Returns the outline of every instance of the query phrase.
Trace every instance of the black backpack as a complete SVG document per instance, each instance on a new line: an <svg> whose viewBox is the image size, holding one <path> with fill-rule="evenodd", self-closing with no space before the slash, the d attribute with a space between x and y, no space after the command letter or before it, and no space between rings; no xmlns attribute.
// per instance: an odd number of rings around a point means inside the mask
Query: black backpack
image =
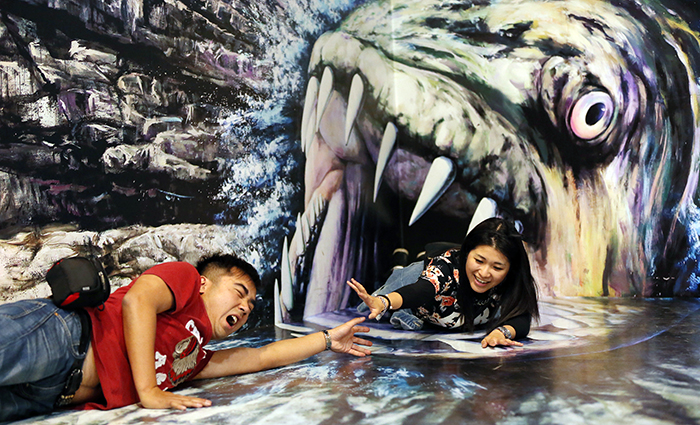
<svg viewBox="0 0 700 425"><path fill-rule="evenodd" d="M78 256L61 259L52 266L46 273L46 279L52 290L52 301L58 306L65 309L73 309L87 307L96 307L104 304L110 294L110 284L102 263L96 257L82 257Z"/></svg>

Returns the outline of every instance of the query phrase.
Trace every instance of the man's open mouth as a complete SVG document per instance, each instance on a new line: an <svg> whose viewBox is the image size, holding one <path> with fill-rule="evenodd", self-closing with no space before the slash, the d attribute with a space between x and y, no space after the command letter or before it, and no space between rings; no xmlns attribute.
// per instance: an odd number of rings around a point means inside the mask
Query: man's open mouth
<svg viewBox="0 0 700 425"><path fill-rule="evenodd" d="M237 324L238 320L238 318L237 317L233 315L230 315L226 317L226 320L229 325L229 326L233 327Z"/></svg>

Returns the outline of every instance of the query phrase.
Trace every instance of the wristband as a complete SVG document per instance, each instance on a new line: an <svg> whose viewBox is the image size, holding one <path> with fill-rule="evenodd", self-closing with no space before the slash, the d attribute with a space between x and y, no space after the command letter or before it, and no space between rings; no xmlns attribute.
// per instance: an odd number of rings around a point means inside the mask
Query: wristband
<svg viewBox="0 0 700 425"><path fill-rule="evenodd" d="M387 308L388 310L392 310L392 307L390 298L386 295L385 295L382 294L377 296L380 297L386 300L387 302Z"/></svg>
<svg viewBox="0 0 700 425"><path fill-rule="evenodd" d="M389 298L380 294L378 297L382 303L384 308L383 309L376 317L375 320L379 321L382 317L384 314L389 308L390 302L389 304L384 300Z"/></svg>
<svg viewBox="0 0 700 425"><path fill-rule="evenodd" d="M510 340L513 336L511 332L504 326L500 326L496 328L498 330L503 334L505 338Z"/></svg>
<svg viewBox="0 0 700 425"><path fill-rule="evenodd" d="M328 331L327 330L323 330L322 332L324 336L325 342L326 345L325 350L329 350L331 349L332 341L331 337Z"/></svg>

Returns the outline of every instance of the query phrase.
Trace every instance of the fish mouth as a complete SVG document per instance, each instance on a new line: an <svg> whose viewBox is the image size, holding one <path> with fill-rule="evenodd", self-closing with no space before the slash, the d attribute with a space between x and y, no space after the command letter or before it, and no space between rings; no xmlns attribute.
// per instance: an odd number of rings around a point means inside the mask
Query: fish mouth
<svg viewBox="0 0 700 425"><path fill-rule="evenodd" d="M281 304L284 322L300 314L306 317L346 307L351 294L344 282L352 277L365 282L368 289L386 277L384 273L391 268L391 253L397 248L405 248L416 254L429 242L442 241L460 243L465 235L472 216L480 201L485 199L497 206L498 215L515 220L522 224L524 240L535 246L540 242L539 227L543 221L543 191L536 174L526 162L527 154L506 122L487 122L484 115L477 113L467 120L462 112L458 126L445 124L446 120L435 117L427 128L416 128L416 123L426 111L399 111L384 100L385 91L400 90L357 67L341 68L336 61L318 58L312 63L302 119L301 145L306 157L304 211L297 216L296 232L289 242L285 239L282 253ZM504 170L514 165L527 170L525 179L519 179ZM502 137L502 143L488 143L495 128ZM316 42L322 45L333 44L333 39ZM423 76L411 75L415 84ZM478 99L472 97L470 105L479 104ZM503 157L505 165L497 164Z"/></svg>
<svg viewBox="0 0 700 425"><path fill-rule="evenodd" d="M680 148L689 155L695 140L678 141L666 135L662 121L670 119L655 109L665 89L637 64L656 63L656 53L634 49L632 40L646 39L634 16L618 5L598 1L593 12L587 4L539 2L400 2L368 3L348 16L337 30L320 35L310 56L309 76L300 129L301 150L306 154L304 209L298 216L295 233L282 250L280 299L282 320L310 316L347 307L353 295L344 282L353 276L370 290L387 277L393 250L400 247L417 254L429 241L462 242L472 215L484 198L495 204L500 216L519 221L535 278L548 295L650 294L645 278L656 265L656 251L683 237L675 217L661 220L666 211L681 211L665 193L677 186L685 193L695 193L695 176L685 188L660 177L686 172L688 166L660 159ZM653 223L654 240L650 245L639 223ZM618 16L622 10L625 18L608 27L599 16ZM553 35L546 27L554 21L567 30ZM654 273L677 273L671 264ZM675 115L671 128L686 121Z"/></svg>

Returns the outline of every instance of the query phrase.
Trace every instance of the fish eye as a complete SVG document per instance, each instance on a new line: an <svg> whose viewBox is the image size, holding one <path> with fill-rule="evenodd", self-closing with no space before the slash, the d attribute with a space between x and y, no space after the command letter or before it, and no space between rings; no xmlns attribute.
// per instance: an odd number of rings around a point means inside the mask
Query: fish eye
<svg viewBox="0 0 700 425"><path fill-rule="evenodd" d="M613 100L608 93L601 91L593 91L587 93L577 100L571 111L569 119L569 126L574 135L584 140L591 140L601 135L608 127L612 119L614 110Z"/></svg>

